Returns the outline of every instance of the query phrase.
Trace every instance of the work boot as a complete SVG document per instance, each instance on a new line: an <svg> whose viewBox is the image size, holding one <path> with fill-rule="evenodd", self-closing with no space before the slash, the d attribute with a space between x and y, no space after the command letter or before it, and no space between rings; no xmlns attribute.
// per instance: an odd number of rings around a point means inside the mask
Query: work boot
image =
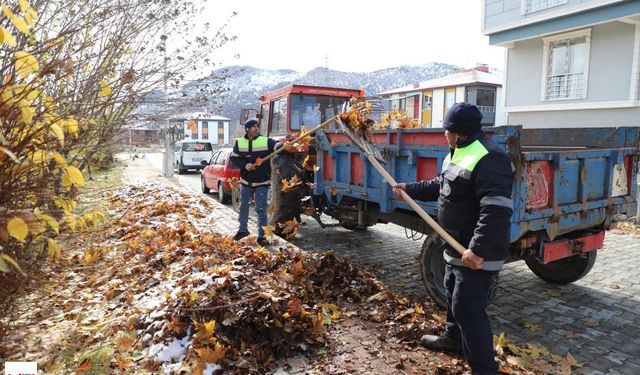
<svg viewBox="0 0 640 375"><path fill-rule="evenodd" d="M239 231L234 235L233 239L236 241L238 241L245 237L246 237L251 233L244 231Z"/></svg>
<svg viewBox="0 0 640 375"><path fill-rule="evenodd" d="M438 336L434 335L423 335L420 340L423 346L427 347L429 349L437 351L446 351L460 353L463 351L461 343L460 343L445 335Z"/></svg>
<svg viewBox="0 0 640 375"><path fill-rule="evenodd" d="M265 247L270 245L269 241L264 237L258 237L257 239L257 243L261 246Z"/></svg>

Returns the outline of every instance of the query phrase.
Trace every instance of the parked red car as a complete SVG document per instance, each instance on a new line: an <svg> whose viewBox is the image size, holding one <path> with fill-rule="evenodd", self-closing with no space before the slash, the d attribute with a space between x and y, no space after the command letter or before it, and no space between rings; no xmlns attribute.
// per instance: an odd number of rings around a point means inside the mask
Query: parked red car
<svg viewBox="0 0 640 375"><path fill-rule="evenodd" d="M212 157L209 161L202 161L204 168L201 175L201 184L202 192L206 194L213 191L218 193L218 200L222 203L226 203L230 201L233 187L231 186L230 181L232 178L239 179L239 169L232 169L230 162L230 155L233 148L223 148L218 150L214 150Z"/></svg>

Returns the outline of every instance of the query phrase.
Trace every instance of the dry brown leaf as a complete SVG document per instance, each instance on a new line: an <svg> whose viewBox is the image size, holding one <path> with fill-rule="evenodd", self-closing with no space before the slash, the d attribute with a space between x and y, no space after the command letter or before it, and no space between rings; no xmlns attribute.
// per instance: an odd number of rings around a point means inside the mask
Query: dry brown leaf
<svg viewBox="0 0 640 375"><path fill-rule="evenodd" d="M222 344L215 342L214 346L214 350L208 347L194 349L197 353L202 361L209 363L217 363L225 357L226 350Z"/></svg>
<svg viewBox="0 0 640 375"><path fill-rule="evenodd" d="M130 357L127 356L123 357L119 355L118 354L115 358L116 362L117 365L120 369L125 370L133 366L133 363Z"/></svg>

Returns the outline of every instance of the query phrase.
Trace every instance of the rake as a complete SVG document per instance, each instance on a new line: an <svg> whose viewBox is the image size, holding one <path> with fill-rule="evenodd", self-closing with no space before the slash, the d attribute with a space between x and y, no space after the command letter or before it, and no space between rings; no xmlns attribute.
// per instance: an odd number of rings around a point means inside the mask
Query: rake
<svg viewBox="0 0 640 375"><path fill-rule="evenodd" d="M384 168L381 163L386 163L379 150L370 143L366 127L362 125L358 126L355 124L352 126L347 126L338 115L336 122L353 143L365 154L368 160L391 186L398 185L395 180ZM450 235L415 202L404 190L400 190L401 196L409 205L432 229L461 255L467 250L464 247Z"/></svg>
<svg viewBox="0 0 640 375"><path fill-rule="evenodd" d="M288 142L294 144L300 141L306 137L315 133L322 128L337 120L340 115L337 115L332 117L324 122L318 125L307 132L301 132L300 136ZM285 150L285 147L281 147L276 150L264 158L261 159L260 162L261 163L268 161Z"/></svg>

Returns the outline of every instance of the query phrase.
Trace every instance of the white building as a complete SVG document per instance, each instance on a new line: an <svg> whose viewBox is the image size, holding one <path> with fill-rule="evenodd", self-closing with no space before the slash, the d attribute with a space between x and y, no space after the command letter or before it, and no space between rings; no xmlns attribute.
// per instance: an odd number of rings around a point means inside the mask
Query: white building
<svg viewBox="0 0 640 375"><path fill-rule="evenodd" d="M208 140L214 144L225 145L230 144L230 119L226 117L205 113L195 112L180 115L170 119L170 124L176 128L177 139Z"/></svg>
<svg viewBox="0 0 640 375"><path fill-rule="evenodd" d="M506 124L502 106L502 78L501 74L489 71L488 66L478 66L478 67L451 74L447 76L379 93L384 98L391 101L391 111L404 111L408 117L418 120L421 127L441 127L444 117L451 106L458 102L465 102L477 105L483 115L483 125L487 126L502 125Z"/></svg>
<svg viewBox="0 0 640 375"><path fill-rule="evenodd" d="M505 109L510 124L520 124L526 127L571 127L640 126L640 0L483 0L483 33L489 36L490 44L505 47Z"/></svg>

